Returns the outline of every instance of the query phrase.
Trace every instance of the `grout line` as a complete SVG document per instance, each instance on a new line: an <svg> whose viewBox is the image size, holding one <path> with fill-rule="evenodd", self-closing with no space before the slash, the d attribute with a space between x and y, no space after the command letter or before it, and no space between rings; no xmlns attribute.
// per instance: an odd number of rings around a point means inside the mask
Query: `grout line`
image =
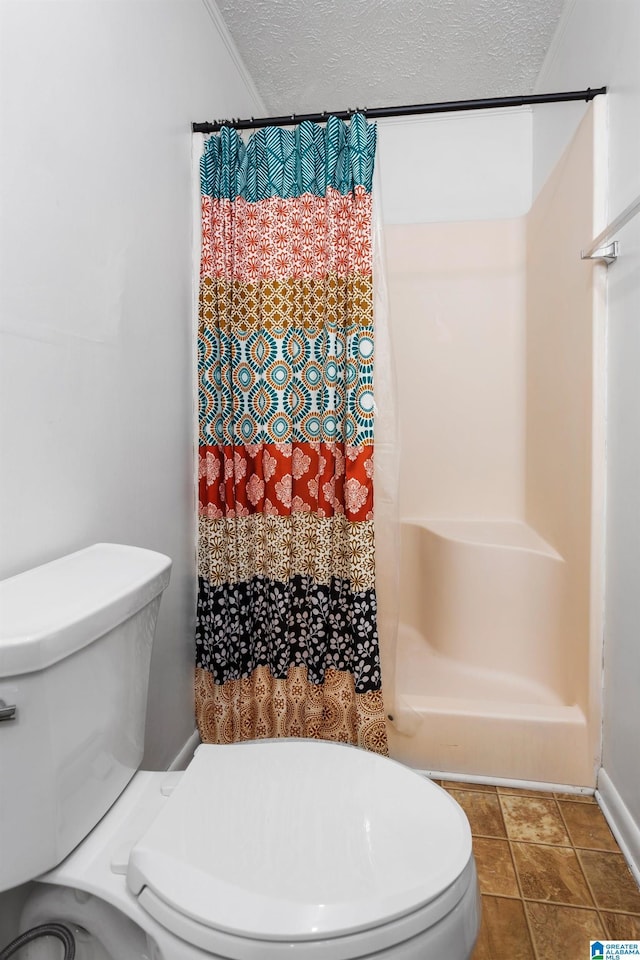
<svg viewBox="0 0 640 960"><path fill-rule="evenodd" d="M569 845L575 849L575 845L570 831L566 820L562 812L561 806L558 800L554 796L554 800L558 814L562 823L564 827L565 832L569 840Z"/></svg>
<svg viewBox="0 0 640 960"><path fill-rule="evenodd" d="M536 846L542 846L556 848L570 849L573 845L570 843L557 843L546 841L532 840L528 840L517 837L506 836L506 838L512 842ZM491 837L487 835L478 835L477 836L487 839L506 839L503 837Z"/></svg>
<svg viewBox="0 0 640 960"><path fill-rule="evenodd" d="M581 844L572 844L576 850L581 850L587 852L594 852L604 854L610 854L616 856L624 856L619 849L613 850L610 848L590 846L585 846Z"/></svg>
<svg viewBox="0 0 640 960"><path fill-rule="evenodd" d="M536 839L527 839L523 837L515 836L510 836L503 816L503 825L505 829L505 834L500 835L496 834L490 834L472 831L472 836L484 839L490 839L503 840L508 839L515 842L539 846L545 846L565 848L572 848L576 850L581 850L617 856L624 856L617 845L615 850L610 847L590 845L590 846L573 842L567 825L561 813L561 817L568 839L564 841L559 841Z"/></svg>
<svg viewBox="0 0 640 960"><path fill-rule="evenodd" d="M588 801L584 801L575 800L571 798L561 797L563 798L555 797L556 801L559 803L568 803L572 804L587 807L591 807L598 805L594 802Z"/></svg>
<svg viewBox="0 0 640 960"><path fill-rule="evenodd" d="M486 897L496 897L515 901L522 902L522 898L516 894L513 895L505 893L495 893L488 891L481 892L481 896Z"/></svg>
<svg viewBox="0 0 640 960"><path fill-rule="evenodd" d="M608 930L600 911L600 909L593 890L587 876L580 859L567 822L562 811L562 806L560 801L554 797L558 811L566 832L571 842L571 847L573 851L580 870L584 878L588 892L592 899L596 914L604 932Z"/></svg>
<svg viewBox="0 0 640 960"><path fill-rule="evenodd" d="M558 901L542 900L538 900L531 898L527 898L523 903L535 903L547 906L579 911L584 911L592 913L596 913L600 921L603 922L597 907L581 904L570 904Z"/></svg>
<svg viewBox="0 0 640 960"><path fill-rule="evenodd" d="M532 922L531 922L527 908L527 902L522 897L521 901L529 936L531 947L535 960L545 960L541 958L538 952L536 941L533 932Z"/></svg>
<svg viewBox="0 0 640 960"><path fill-rule="evenodd" d="M455 787L451 782L447 782L447 786L444 786L444 781L439 784L448 792L459 792L457 791L478 793L484 795L493 796L497 795L497 788L487 790L477 789L477 785L460 782L456 782Z"/></svg>
<svg viewBox="0 0 640 960"><path fill-rule="evenodd" d="M506 834L502 835L489 834L479 833L472 833L472 839L483 839L505 841L509 839Z"/></svg>
<svg viewBox="0 0 640 960"><path fill-rule="evenodd" d="M640 918L640 913L636 913L627 911L620 910L613 907L603 907L599 910L605 911L609 913L614 913L619 916L630 917L636 919Z"/></svg>
<svg viewBox="0 0 640 960"><path fill-rule="evenodd" d="M498 807L499 809L501 822L507 839L509 838L509 835L504 814L504 812L500 798L500 796L498 793Z"/></svg>
<svg viewBox="0 0 640 960"><path fill-rule="evenodd" d="M531 924L523 893L522 885L513 850L511 839L508 832L501 800L498 793L498 801L501 815L507 839L508 845L517 885L520 895L520 900L529 936L531 949L535 960L540 960L533 932L532 924Z"/></svg>
<svg viewBox="0 0 640 960"><path fill-rule="evenodd" d="M563 796L562 798L556 797L552 792L521 792L515 793L511 792L507 793L502 791L500 787L497 787L493 790L481 790L477 789L475 784L460 783L455 785L448 783L445 787L441 782L440 786L448 792L455 793L460 791L478 793L488 796L502 796L506 798L544 800L554 800L558 803L567 803L587 807L597 806L597 802L590 800L581 800Z"/></svg>
<svg viewBox="0 0 640 960"><path fill-rule="evenodd" d="M588 910L592 912L599 912L597 907L595 904L575 903L570 903L565 901L544 899L533 897L522 897L523 901L526 903L530 902L572 909L577 909Z"/></svg>
<svg viewBox="0 0 640 960"><path fill-rule="evenodd" d="M519 890L519 898L524 902L524 896L519 873L511 841L507 840L508 847L518 890ZM530 932L530 939L531 937L531 930Z"/></svg>
<svg viewBox="0 0 640 960"><path fill-rule="evenodd" d="M562 843L549 841L535 840L529 840L518 837L511 837L508 835L499 835L479 833L473 833L472 836L479 839L504 840L536 846L542 846L556 848L581 850L587 852L593 852L603 854L609 854L615 856L623 856L619 850L612 850L608 848L577 846L570 841Z"/></svg>
<svg viewBox="0 0 640 960"><path fill-rule="evenodd" d="M601 914L601 909L581 860L579 856L579 848L574 847L576 857L590 894L592 897L597 913L599 921L602 925L602 929L608 933L608 927Z"/></svg>

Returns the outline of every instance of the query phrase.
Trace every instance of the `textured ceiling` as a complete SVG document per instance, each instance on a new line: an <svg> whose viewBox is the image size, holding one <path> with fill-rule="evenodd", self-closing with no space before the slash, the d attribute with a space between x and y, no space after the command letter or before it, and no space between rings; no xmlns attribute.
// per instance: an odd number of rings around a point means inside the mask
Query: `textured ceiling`
<svg viewBox="0 0 640 960"><path fill-rule="evenodd" d="M217 5L270 114L283 114L531 93L559 19L564 0L217 0Z"/></svg>

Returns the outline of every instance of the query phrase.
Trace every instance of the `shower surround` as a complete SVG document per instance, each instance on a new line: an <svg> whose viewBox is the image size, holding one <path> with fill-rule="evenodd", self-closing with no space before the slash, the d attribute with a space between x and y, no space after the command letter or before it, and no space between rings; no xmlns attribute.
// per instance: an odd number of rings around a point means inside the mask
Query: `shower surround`
<svg viewBox="0 0 640 960"><path fill-rule="evenodd" d="M400 600L395 710L390 732L390 754L419 768L451 774L594 786L599 752L601 629L599 557L602 543L600 496L602 453L600 404L603 308L601 269L580 260L579 251L600 227L599 104L589 109L575 136L526 216L508 220L399 225L386 227L389 282L399 388L401 537Z"/></svg>

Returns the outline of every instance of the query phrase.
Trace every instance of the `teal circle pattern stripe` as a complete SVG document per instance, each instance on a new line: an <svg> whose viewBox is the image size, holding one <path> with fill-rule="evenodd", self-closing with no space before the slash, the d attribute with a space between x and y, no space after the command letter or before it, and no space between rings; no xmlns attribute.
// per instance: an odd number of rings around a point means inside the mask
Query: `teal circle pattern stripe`
<svg viewBox="0 0 640 960"><path fill-rule="evenodd" d="M317 337L309 337L302 328L291 328L284 337L276 337L265 330L244 340L220 329L204 329L199 342L200 424L202 444L236 444L326 440L347 442L351 445L365 445L374 442L374 416L373 372L369 354L371 332L354 324L347 333L322 331Z"/></svg>
<svg viewBox="0 0 640 960"><path fill-rule="evenodd" d="M246 144L235 129L226 127L206 140L200 165L202 194L217 199L234 200L239 197L254 202L272 197L290 198L309 193L323 197L331 187L345 196L359 186L371 193L376 147L376 125L368 123L362 114L355 114L348 123L330 115L325 125L304 121L293 130L277 127L266 127L253 133Z"/></svg>

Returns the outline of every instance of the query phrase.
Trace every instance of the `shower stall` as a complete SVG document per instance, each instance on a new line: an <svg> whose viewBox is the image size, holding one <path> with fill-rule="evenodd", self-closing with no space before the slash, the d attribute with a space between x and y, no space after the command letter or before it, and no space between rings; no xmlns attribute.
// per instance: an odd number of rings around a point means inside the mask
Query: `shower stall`
<svg viewBox="0 0 640 960"><path fill-rule="evenodd" d="M601 654L601 604L604 320L603 267L580 260L580 252L604 222L604 101L589 106L574 136L524 215L388 224L385 231L391 322L398 382L400 543L397 641L390 730L391 756L431 773L593 787L599 758ZM394 561L378 551L378 569Z"/></svg>

